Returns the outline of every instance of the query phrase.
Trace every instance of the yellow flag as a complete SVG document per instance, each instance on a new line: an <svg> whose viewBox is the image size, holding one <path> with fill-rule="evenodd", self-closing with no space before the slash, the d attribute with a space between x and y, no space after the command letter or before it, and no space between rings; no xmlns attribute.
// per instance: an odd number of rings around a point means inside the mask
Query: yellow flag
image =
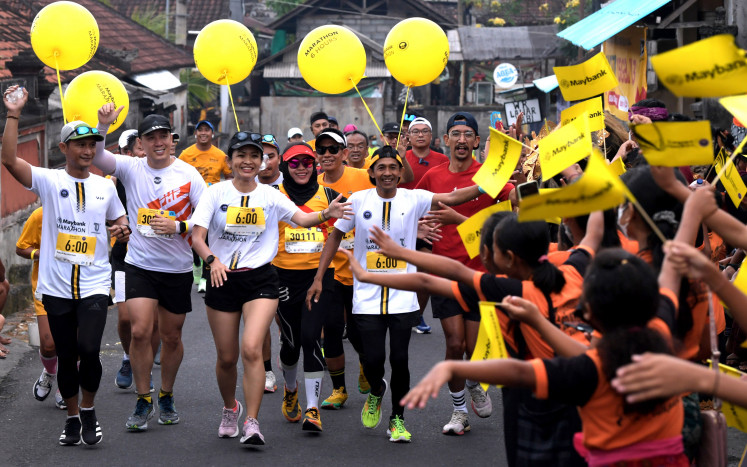
<svg viewBox="0 0 747 467"><path fill-rule="evenodd" d="M721 410L726 419L727 426L735 428L743 432L747 433L747 408L742 407L722 399L722 408ZM719 371L728 377L743 378L746 374L734 368L719 363ZM712 362L709 358L708 361L709 367L712 368Z"/></svg>
<svg viewBox="0 0 747 467"><path fill-rule="evenodd" d="M739 207L747 192L747 188L731 159L727 158L726 161L726 169L720 179L735 207ZM721 172L724 166L719 160L714 164L714 168L717 174ZM737 150L742 147L742 143L740 146Z"/></svg>
<svg viewBox="0 0 747 467"><path fill-rule="evenodd" d="M557 217L574 217L600 210L605 210L616 206L622 203L626 197L632 198L632 196L620 179L610 171L606 162L598 151L594 151L583 175L572 184L547 194L540 194L527 197L520 202L519 218L520 222L543 220L551 219Z"/></svg>
<svg viewBox="0 0 747 467"><path fill-rule="evenodd" d="M631 125L631 130L635 135L642 154L650 165L674 167L689 165L702 165L711 164L714 160L710 121L695 121L693 122L655 122L651 124L637 125Z"/></svg>
<svg viewBox="0 0 747 467"><path fill-rule="evenodd" d="M517 166L522 150L522 144L518 141L500 132L493 128L490 128L490 146L488 155L485 162L474 176L472 180L486 191L491 197L496 198L502 189L511 177Z"/></svg>
<svg viewBox="0 0 747 467"><path fill-rule="evenodd" d="M500 203L493 205L478 212L457 226L457 230L461 238L467 252L470 258L474 258L479 254L480 248L481 230L484 223L493 213L501 211L512 211L511 201L505 201Z"/></svg>
<svg viewBox="0 0 747 467"><path fill-rule="evenodd" d="M553 70L557 78L563 98L567 101L574 101L583 100L601 94L618 86L618 82L604 53L601 52L583 63L571 66L554 67Z"/></svg>
<svg viewBox="0 0 747 467"><path fill-rule="evenodd" d="M539 157L543 180L547 180L590 154L592 149L592 143L590 135L588 117L584 114L553 132L539 141Z"/></svg>
<svg viewBox="0 0 747 467"><path fill-rule="evenodd" d="M495 359L505 359L509 357L503 337L499 321L495 309L497 303L493 302L486 302L480 301L479 308L481 319L476 344L470 361L475 361ZM482 383L482 387L487 391L488 384Z"/></svg>
<svg viewBox="0 0 747 467"><path fill-rule="evenodd" d="M589 120L589 131L598 131L605 128L603 105L602 99L597 97L580 102L566 109L561 112L561 121L562 125L566 125L585 113L588 114Z"/></svg>
<svg viewBox="0 0 747 467"><path fill-rule="evenodd" d="M619 158L614 160L610 165L609 163L609 169L612 174L618 176L618 177L625 173L626 169L625 164L622 158Z"/></svg>
<svg viewBox="0 0 747 467"><path fill-rule="evenodd" d="M660 54L651 57L651 62L657 75L664 85L675 95L681 97L716 97L747 93L747 62L740 50L735 44L733 35L721 34Z"/></svg>
<svg viewBox="0 0 747 467"><path fill-rule="evenodd" d="M747 95L742 95L738 96L731 96L719 99L719 103L725 108L744 125L747 125Z"/></svg>

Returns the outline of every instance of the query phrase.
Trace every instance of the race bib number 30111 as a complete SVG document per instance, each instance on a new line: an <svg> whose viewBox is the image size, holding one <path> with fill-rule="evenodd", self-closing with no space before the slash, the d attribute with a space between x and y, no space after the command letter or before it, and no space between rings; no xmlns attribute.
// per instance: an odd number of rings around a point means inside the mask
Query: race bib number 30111
<svg viewBox="0 0 747 467"><path fill-rule="evenodd" d="M169 219L173 221L176 219L174 211L168 211L155 209L139 208L137 216L137 230L143 237L158 238L173 238L174 234L157 234L150 225L150 221L158 215Z"/></svg>
<svg viewBox="0 0 747 467"><path fill-rule="evenodd" d="M62 233L58 233L54 258L57 260L83 266L88 266L93 264L95 254L96 242L96 237L92 236L84 236Z"/></svg>
<svg viewBox="0 0 747 467"><path fill-rule="evenodd" d="M287 227L285 230L285 251L288 253L317 253L322 251L324 244L324 234L321 228L316 227L310 228L293 228Z"/></svg>

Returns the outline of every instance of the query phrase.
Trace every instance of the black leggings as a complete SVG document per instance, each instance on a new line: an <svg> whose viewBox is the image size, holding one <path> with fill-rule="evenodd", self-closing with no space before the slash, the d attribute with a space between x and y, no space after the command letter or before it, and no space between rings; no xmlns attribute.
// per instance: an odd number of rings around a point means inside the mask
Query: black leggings
<svg viewBox="0 0 747 467"><path fill-rule="evenodd" d="M343 340L343 334L347 322L347 338L362 360L363 347L361 343L360 334L352 317L353 286L347 286L336 280L334 282L333 300L332 305L327 308L325 316L324 327L325 336L324 343L324 348L325 356L331 358L335 358L344 354Z"/></svg>
<svg viewBox="0 0 747 467"><path fill-rule="evenodd" d="M390 352L389 359L391 367L390 387L392 404L392 417L396 415L403 417L404 409L399 403L410 389L409 356L409 343L413 325L418 322L420 314L415 311L405 313L378 315L354 314L353 318L360 334L362 344L365 351L362 356L364 374L372 386L372 391L376 388L377 382L382 380L385 372L386 350L386 335L389 330Z"/></svg>
<svg viewBox="0 0 747 467"><path fill-rule="evenodd" d="M280 358L282 363L287 366L295 365L299 360L301 348L304 352L304 373L324 372L324 365L321 347L321 332L324 321L325 311L333 306L331 302L335 299L334 282L334 269L328 269L323 278L323 291L320 296L319 302L313 303L310 311L305 304L306 294L312 283L317 270L289 270L277 268L280 285L280 297L278 309L278 314L280 319L281 339Z"/></svg>
<svg viewBox="0 0 747 467"><path fill-rule="evenodd" d="M79 391L79 387L88 392L94 393L98 390L102 373L102 369L99 353L107 316L107 295L98 294L81 299L76 300L43 295L42 302L48 314L48 319L58 358L58 385L62 397L66 399L76 396ZM78 358L81 362L78 368Z"/></svg>

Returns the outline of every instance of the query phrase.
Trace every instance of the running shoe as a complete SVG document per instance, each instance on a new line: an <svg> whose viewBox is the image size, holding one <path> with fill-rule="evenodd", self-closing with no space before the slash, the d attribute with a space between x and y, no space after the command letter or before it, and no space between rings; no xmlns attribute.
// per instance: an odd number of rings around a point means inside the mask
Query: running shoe
<svg viewBox="0 0 747 467"><path fill-rule="evenodd" d="M424 320L423 316L421 314L420 319L420 323L417 325L415 327L416 332L420 334L430 334L431 332L431 326L428 325Z"/></svg>
<svg viewBox="0 0 747 467"><path fill-rule="evenodd" d="M47 398L50 393L52 388L52 384L57 376L50 374L44 369L38 379L34 384L33 389L33 394L35 398L39 401L43 401Z"/></svg>
<svg viewBox="0 0 747 467"><path fill-rule="evenodd" d="M219 438L235 438L240 434L240 430L238 422L243 413L243 405L237 400L235 409L222 408L222 419L220 425L218 434Z"/></svg>
<svg viewBox="0 0 747 467"><path fill-rule="evenodd" d="M284 416L289 422L298 422L301 418L301 411L298 399L298 390L290 392L284 385L284 395L281 409Z"/></svg>
<svg viewBox="0 0 747 467"><path fill-rule="evenodd" d="M306 410L304 414L303 419L302 430L305 431L322 432L322 425L318 409L313 407Z"/></svg>
<svg viewBox="0 0 747 467"><path fill-rule="evenodd" d="M200 281L202 274L202 260L200 259L198 264L193 264L193 281L194 285L198 285Z"/></svg>
<svg viewBox="0 0 747 467"><path fill-rule="evenodd" d="M470 427L467 414L466 412L454 411L449 422L443 427L443 434L452 435L462 435L466 432L470 431Z"/></svg>
<svg viewBox="0 0 747 467"><path fill-rule="evenodd" d="M366 401L364 404L361 414L361 419L364 427L374 429L380 424L381 418L381 406L383 398L386 393L388 385L387 380L381 379L384 387L382 394L380 396L376 396L371 392L369 393Z"/></svg>
<svg viewBox="0 0 747 467"><path fill-rule="evenodd" d="M404 421L402 417L397 415L392 419L390 419L389 426L387 431L387 435L390 436L390 442L403 442L407 443L411 442L411 433L405 428Z"/></svg>
<svg viewBox="0 0 747 467"><path fill-rule="evenodd" d="M94 445L100 443L103 437L101 429L96 417L94 409L88 410L84 410L80 409L80 420L82 425L81 434L83 443L87 445Z"/></svg>
<svg viewBox="0 0 747 467"><path fill-rule="evenodd" d="M259 430L259 424L256 418L247 417L243 427L243 435L240 440L241 444L256 445L265 445L264 437Z"/></svg>
<svg viewBox="0 0 747 467"><path fill-rule="evenodd" d="M55 403L56 407L62 410L66 410L67 409L67 405L58 388L55 394Z"/></svg>
<svg viewBox="0 0 747 467"><path fill-rule="evenodd" d="M81 442L81 419L77 416L71 416L66 419L65 426L59 440L59 444L65 446L79 445Z"/></svg>
<svg viewBox="0 0 747 467"><path fill-rule="evenodd" d="M492 402L489 395L483 390L482 385L478 384L473 387L467 387L471 397L471 405L474 412L481 418L488 418L492 413Z"/></svg>
<svg viewBox="0 0 747 467"><path fill-rule="evenodd" d="M198 293L205 293L206 291L206 286L207 282L206 279L202 278L201 278L199 282L198 289L197 288Z"/></svg>
<svg viewBox="0 0 747 467"><path fill-rule="evenodd" d="M159 345L158 347L155 355L154 356L154 364L157 365L161 366L161 344L159 341Z"/></svg>
<svg viewBox="0 0 747 467"><path fill-rule="evenodd" d="M115 378L115 382L116 386L122 389L127 389L131 388L133 384L133 380L132 369L130 361L123 359L120 367Z"/></svg>
<svg viewBox="0 0 747 467"><path fill-rule="evenodd" d="M265 371L266 377L264 391L266 393L273 393L276 391L277 387L276 381L276 377L272 371Z"/></svg>
<svg viewBox="0 0 747 467"><path fill-rule="evenodd" d="M155 412L154 404L141 397L138 397L134 413L129 417L126 423L126 428L131 431L143 431L147 430L148 422L153 416Z"/></svg>
<svg viewBox="0 0 747 467"><path fill-rule="evenodd" d="M359 363L359 367L360 371L358 381L358 389L361 394L368 394L370 391L370 385L365 376L363 371L362 364Z"/></svg>
<svg viewBox="0 0 747 467"><path fill-rule="evenodd" d="M322 409L341 409L349 397L343 385L339 388L335 388L332 393L328 398L323 401L322 405Z"/></svg>
<svg viewBox="0 0 747 467"><path fill-rule="evenodd" d="M175 409L173 393L162 395L158 399L159 415L158 423L162 425L171 425L179 423L179 416Z"/></svg>

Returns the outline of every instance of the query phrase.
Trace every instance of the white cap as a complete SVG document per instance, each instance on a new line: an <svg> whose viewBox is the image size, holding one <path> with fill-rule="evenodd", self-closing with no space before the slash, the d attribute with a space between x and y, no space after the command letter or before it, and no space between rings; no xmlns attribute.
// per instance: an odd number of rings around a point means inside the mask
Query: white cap
<svg viewBox="0 0 747 467"><path fill-rule="evenodd" d="M411 127L417 124L423 124L427 126L428 126L428 128L432 130L432 126L430 122L426 119L422 117L417 117L411 121L409 127L413 128Z"/></svg>
<svg viewBox="0 0 747 467"><path fill-rule="evenodd" d="M303 136L303 130L297 127L294 127L290 129L287 134L287 138L289 139L297 135L299 135Z"/></svg>
<svg viewBox="0 0 747 467"><path fill-rule="evenodd" d="M118 143L120 148L128 147L127 146L127 142L130 136L133 135L137 135L138 131L134 129L129 129L131 130L126 130L121 133Z"/></svg>

